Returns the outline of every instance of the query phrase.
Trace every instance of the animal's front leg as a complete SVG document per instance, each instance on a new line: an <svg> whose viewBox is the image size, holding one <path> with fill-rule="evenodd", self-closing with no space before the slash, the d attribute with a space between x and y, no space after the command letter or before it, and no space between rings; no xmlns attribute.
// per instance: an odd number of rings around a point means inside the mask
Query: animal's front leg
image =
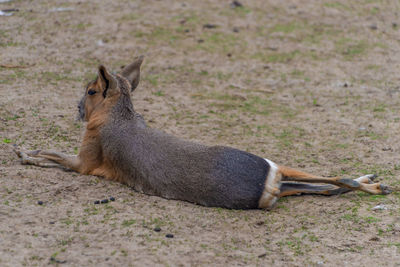
<svg viewBox="0 0 400 267"><path fill-rule="evenodd" d="M30 164L42 167L64 167L75 171L80 172L81 162L78 156L71 155L67 155L53 150L39 150L24 152L14 146L15 153L21 158L23 164Z"/></svg>
<svg viewBox="0 0 400 267"><path fill-rule="evenodd" d="M40 167L61 167L63 166L55 162L48 160L44 158L37 158L28 156L28 154L24 152L18 150L14 150L17 155L21 158L21 162L22 164L39 166Z"/></svg>

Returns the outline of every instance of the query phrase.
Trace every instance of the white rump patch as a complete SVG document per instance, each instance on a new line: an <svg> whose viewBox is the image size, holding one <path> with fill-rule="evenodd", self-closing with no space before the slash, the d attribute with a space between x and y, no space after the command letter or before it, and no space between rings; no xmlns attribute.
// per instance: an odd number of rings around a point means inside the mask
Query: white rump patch
<svg viewBox="0 0 400 267"><path fill-rule="evenodd" d="M280 194L280 187L281 177L277 174L278 170L278 165L268 159L265 159L269 165L270 167L267 178L266 179L264 190L262 195L259 201L259 207L261 208L268 209L272 208L278 199L278 195Z"/></svg>

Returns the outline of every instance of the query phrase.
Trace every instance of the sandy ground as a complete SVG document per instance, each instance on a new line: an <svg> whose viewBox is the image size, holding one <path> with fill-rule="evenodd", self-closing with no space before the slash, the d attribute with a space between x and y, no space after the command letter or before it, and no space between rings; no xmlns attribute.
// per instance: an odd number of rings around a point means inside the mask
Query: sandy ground
<svg viewBox="0 0 400 267"><path fill-rule="evenodd" d="M41 266L49 264L64 266L238 266L251 265L268 266L400 266L400 211L399 207L400 141L400 97L399 76L400 65L399 4L394 1L289 1L242 1L243 7L232 7L231 1L102 1L14 1L0 4L0 9L18 8L12 16L0 16L0 162L0 266ZM212 145L217 144L233 146L290 166L322 175L341 175L354 178L367 173L377 173L384 183L393 187L395 192L387 196L373 196L357 192L334 197L306 196L282 198L274 211L268 212L261 210L239 211L203 207L184 202L167 200L137 193L125 186L92 176L22 165L9 146L14 143L28 149L51 148L68 153L77 153L85 125L76 121L77 105L85 84L95 75L99 62L117 71L139 54L145 54L141 83L132 97L136 108L152 126L184 138ZM113 202L96 206L92 203L112 196L117 199ZM385 210L373 210L379 203L385 206Z"/></svg>

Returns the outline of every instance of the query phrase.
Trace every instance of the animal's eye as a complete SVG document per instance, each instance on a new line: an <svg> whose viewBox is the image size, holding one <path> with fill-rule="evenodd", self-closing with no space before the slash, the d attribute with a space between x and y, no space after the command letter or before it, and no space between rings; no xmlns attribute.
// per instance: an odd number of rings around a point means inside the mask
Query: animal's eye
<svg viewBox="0 0 400 267"><path fill-rule="evenodd" d="M94 90L90 89L88 92L89 95L93 95L97 92Z"/></svg>

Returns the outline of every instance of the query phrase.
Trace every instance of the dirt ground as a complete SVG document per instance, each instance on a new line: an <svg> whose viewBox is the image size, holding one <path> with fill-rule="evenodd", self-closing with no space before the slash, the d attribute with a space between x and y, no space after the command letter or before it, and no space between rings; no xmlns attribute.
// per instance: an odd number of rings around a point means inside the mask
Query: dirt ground
<svg viewBox="0 0 400 267"><path fill-rule="evenodd" d="M18 8L12 16L0 16L0 198L0 266L41 266L49 264L64 266L270 266L400 266L400 195L398 191L400 180L400 85L400 4L395 1L292 1L266 0L242 1L243 6L235 6L229 1L155 1L41 1L14 0L0 5L0 9ZM307 196L282 198L273 211L254 210L240 211L206 207L140 194L123 185L92 176L22 165L10 147L14 143L27 149L48 148L77 154L85 125L77 120L77 103L87 82L96 75L97 66L101 63L117 71L139 54L145 54L140 85L132 96L136 110L144 116L150 126L197 142L232 146L308 172L329 176L342 175L355 178L366 173L377 173L382 182L394 188L395 192L386 196L372 196L358 192L333 197ZM116 202L98 205L92 203L113 196ZM373 210L379 204L384 205L384 210Z"/></svg>

